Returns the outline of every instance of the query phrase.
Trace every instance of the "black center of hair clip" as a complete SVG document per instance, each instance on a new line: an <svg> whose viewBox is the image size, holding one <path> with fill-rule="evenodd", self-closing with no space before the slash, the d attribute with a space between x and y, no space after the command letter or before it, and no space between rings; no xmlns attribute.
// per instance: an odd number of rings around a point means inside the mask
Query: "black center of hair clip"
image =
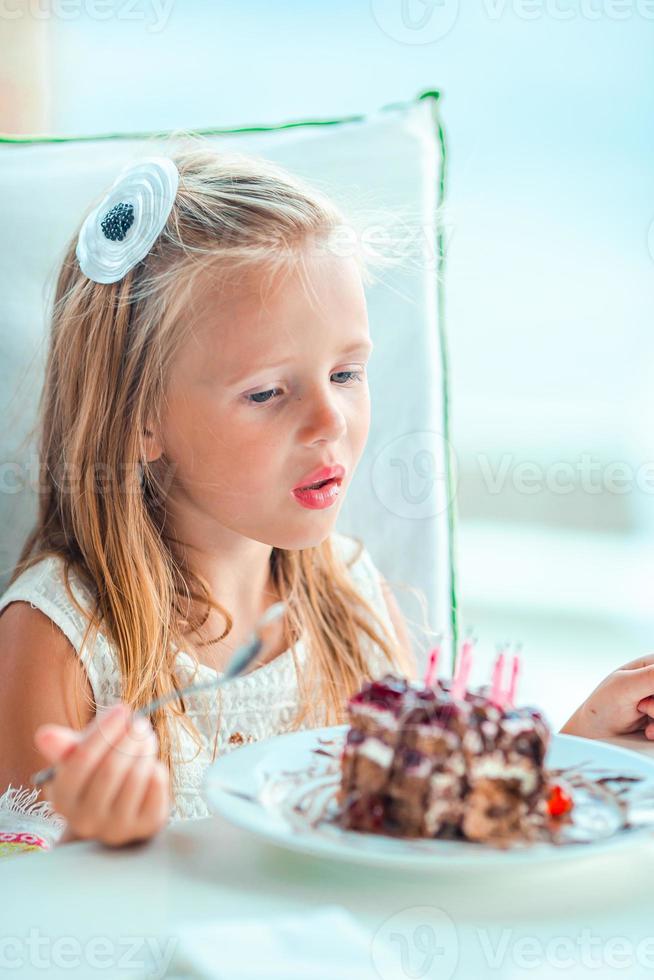
<svg viewBox="0 0 654 980"><path fill-rule="evenodd" d="M108 211L101 223L101 229L106 238L112 241L122 241L134 220L134 208L132 204L128 203L119 203Z"/></svg>

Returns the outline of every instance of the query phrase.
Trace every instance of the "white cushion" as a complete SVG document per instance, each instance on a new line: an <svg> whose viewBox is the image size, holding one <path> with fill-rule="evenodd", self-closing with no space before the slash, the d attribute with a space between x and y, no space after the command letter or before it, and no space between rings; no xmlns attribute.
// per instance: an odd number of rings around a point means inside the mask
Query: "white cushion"
<svg viewBox="0 0 654 980"><path fill-rule="evenodd" d="M444 449L443 386L437 294L435 213L443 164L434 97L428 96L335 125L306 124L269 131L222 133L208 137L215 146L268 157L317 183L347 209L365 209L367 233L379 242L379 225L384 224L395 253L405 255L382 273L382 281L367 288L371 334L376 347L370 365L372 421L368 444L338 519L337 530L362 537L379 568L392 584L405 582L426 592L432 629L451 633L451 575ZM47 308L61 255L83 214L126 162L161 150L160 141L129 136L76 140L0 140L0 287L2 298L0 309L0 409L4 423L0 436L0 593L3 589L36 514L37 446L18 448L34 421L41 384L47 336ZM420 618L416 601L395 590L401 606L412 621ZM416 652L427 652L429 637L414 631Z"/></svg>

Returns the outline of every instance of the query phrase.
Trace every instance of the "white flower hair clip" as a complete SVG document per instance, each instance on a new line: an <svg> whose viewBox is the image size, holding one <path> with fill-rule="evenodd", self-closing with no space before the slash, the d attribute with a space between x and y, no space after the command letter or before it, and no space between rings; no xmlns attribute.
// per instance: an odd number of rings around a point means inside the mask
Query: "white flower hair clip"
<svg viewBox="0 0 654 980"><path fill-rule="evenodd" d="M118 176L100 203L85 219L79 233L76 249L76 253L82 272L93 281L104 284L118 281L148 253L165 225L173 206L179 182L179 173L173 161L164 157L148 157L125 168Z"/></svg>

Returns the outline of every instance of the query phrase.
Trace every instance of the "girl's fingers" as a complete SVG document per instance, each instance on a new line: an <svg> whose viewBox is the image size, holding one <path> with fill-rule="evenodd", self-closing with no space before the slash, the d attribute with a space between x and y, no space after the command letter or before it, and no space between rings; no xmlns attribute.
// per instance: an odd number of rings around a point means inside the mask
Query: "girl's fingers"
<svg viewBox="0 0 654 980"><path fill-rule="evenodd" d="M33 740L36 747L48 763L55 764L65 757L68 751L72 750L73 746L83 739L83 733L58 724L49 723L38 726L35 730Z"/></svg>
<svg viewBox="0 0 654 980"><path fill-rule="evenodd" d="M103 825L107 818L111 819L111 812L114 799L118 794L128 771L142 757L156 758L157 748L156 737L151 729L140 735L132 731L131 726L118 741L113 749L107 753L86 785L78 799L79 806L96 815L98 824Z"/></svg>
<svg viewBox="0 0 654 980"><path fill-rule="evenodd" d="M647 725L645 729L645 736L649 739L654 739L654 722Z"/></svg>
<svg viewBox="0 0 654 980"><path fill-rule="evenodd" d="M169 780L168 771L163 761L159 760L154 765L138 817L140 823L144 826L151 829L163 827L168 819L170 806L169 799Z"/></svg>
<svg viewBox="0 0 654 980"><path fill-rule="evenodd" d="M113 710L100 714L81 734L65 730L39 733L35 743L49 739L69 744L66 751L58 752L53 745L53 756L59 757L54 778L47 786L51 791L49 797L54 807L66 815L73 830L80 837L97 837L108 845L121 845L150 837L165 825L170 807L168 769L158 760L158 747L156 735L147 720L135 719L127 705L121 704ZM141 730L133 726L134 721L143 721Z"/></svg>
<svg viewBox="0 0 654 980"><path fill-rule="evenodd" d="M641 714L638 719L632 724L625 727L619 734L631 734L644 731L644 730L650 722L649 716L645 714Z"/></svg>
<svg viewBox="0 0 654 980"><path fill-rule="evenodd" d="M147 828L137 819L151 778L155 763L151 756L146 755L137 759L126 774L121 787L113 802L111 812L111 821L113 825L102 838L108 843L122 844L133 840L140 839L140 833L147 837Z"/></svg>
<svg viewBox="0 0 654 980"><path fill-rule="evenodd" d="M633 660L626 664L623 665L618 669L623 670L627 670L642 669L652 665L654 665L654 654L650 655L642 656Z"/></svg>
<svg viewBox="0 0 654 980"><path fill-rule="evenodd" d="M636 706L638 711L642 712L644 714L649 716L654 717L654 696L647 696L639 701Z"/></svg>
<svg viewBox="0 0 654 980"><path fill-rule="evenodd" d="M625 692L634 703L639 702L654 694L654 664L649 664L641 667L622 670L620 674L622 691Z"/></svg>
<svg viewBox="0 0 654 980"><path fill-rule="evenodd" d="M120 705L108 712L102 714L88 727L88 734L72 748L58 764L52 787L53 795L59 805L66 808L61 812L69 812L74 808L86 785L102 759L124 732L130 710L127 705Z"/></svg>

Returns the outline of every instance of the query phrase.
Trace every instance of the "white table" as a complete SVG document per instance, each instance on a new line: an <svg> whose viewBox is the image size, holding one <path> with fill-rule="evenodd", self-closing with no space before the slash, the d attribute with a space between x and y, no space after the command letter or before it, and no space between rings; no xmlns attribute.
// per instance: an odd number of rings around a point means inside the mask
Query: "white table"
<svg viewBox="0 0 654 980"><path fill-rule="evenodd" d="M518 873L482 877L410 875L307 858L265 843L217 817L174 825L149 844L113 851L88 842L68 844L47 854L24 854L0 863L2 976L77 977L144 977L143 964L163 962L182 922L303 910L330 902L346 906L370 934L373 949L376 933L391 916L398 917L385 928L405 937L411 954L403 971L399 961L395 978L509 978L650 977L654 972L654 929L652 896L654 885L654 836L634 851ZM429 960L416 953L414 927L421 923L434 925L443 949ZM654 753L651 744L630 737L614 743ZM23 970L9 969L9 961L22 958ZM493 965L494 950L498 950L499 964Z"/></svg>

